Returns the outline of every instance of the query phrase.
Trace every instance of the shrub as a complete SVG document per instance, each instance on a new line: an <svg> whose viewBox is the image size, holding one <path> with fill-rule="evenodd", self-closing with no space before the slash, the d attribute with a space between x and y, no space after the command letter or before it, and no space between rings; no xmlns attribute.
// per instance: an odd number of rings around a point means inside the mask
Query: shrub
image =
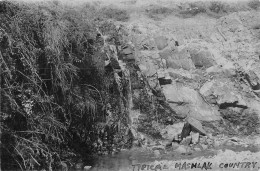
<svg viewBox="0 0 260 171"><path fill-rule="evenodd" d="M100 11L100 12L104 18L106 18L113 19L117 21L121 21L125 22L129 20L130 16L128 12L125 10L113 7L103 7L105 8L101 8Z"/></svg>
<svg viewBox="0 0 260 171"><path fill-rule="evenodd" d="M77 8L65 6L54 1L54 3L28 4L3 1L0 5L0 29L1 91L1 108L0 112L1 122L1 159L2 169L13 169L19 167L24 170L41 169L51 170L55 167L55 163L70 157L87 155L102 149L111 150L113 139L108 142L104 139L102 143L98 141L109 129L110 137L114 137L118 131L113 128L119 126L118 130L123 130L125 126L123 121L126 117L122 100L122 93L118 91L113 73L107 73L104 68L105 52L100 51L105 44L97 38L97 30L106 35L112 35L113 39L120 39L113 24L109 22L96 20L98 11L90 6L86 6ZM109 124L104 116L106 112L104 108L108 103L112 103L114 108L111 112ZM103 129L97 126L100 121L105 123ZM115 41L118 45L121 41ZM123 123L118 126L118 122Z"/></svg>
<svg viewBox="0 0 260 171"><path fill-rule="evenodd" d="M258 0L250 0L252 1L248 2L248 6L253 9L256 10L260 7L260 1Z"/></svg>
<svg viewBox="0 0 260 171"><path fill-rule="evenodd" d="M218 13L223 13L224 11L224 13L228 12L226 8L225 4L221 3L223 2L214 1L213 3L212 1L209 7L209 9L211 12Z"/></svg>
<svg viewBox="0 0 260 171"><path fill-rule="evenodd" d="M173 12L173 10L169 8L160 6L153 6L150 8L145 10L147 16L150 18L157 20L165 17L169 15Z"/></svg>
<svg viewBox="0 0 260 171"><path fill-rule="evenodd" d="M206 11L204 8L200 7L193 7L195 8L190 8L186 10L182 11L181 10L179 14L183 17L186 18L187 18L195 16L198 14L203 13L207 12Z"/></svg>
<svg viewBox="0 0 260 171"><path fill-rule="evenodd" d="M182 17L187 18L195 16L201 13L205 13L206 11L206 9L204 7L193 4L191 4L190 7L191 8L185 9L179 12L179 15Z"/></svg>

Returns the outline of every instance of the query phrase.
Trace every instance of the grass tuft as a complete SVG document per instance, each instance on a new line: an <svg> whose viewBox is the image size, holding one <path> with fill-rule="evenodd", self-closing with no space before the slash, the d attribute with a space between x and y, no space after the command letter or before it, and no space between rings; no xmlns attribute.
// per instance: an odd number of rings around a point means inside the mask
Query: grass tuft
<svg viewBox="0 0 260 171"><path fill-rule="evenodd" d="M120 120L125 120L124 105L117 99L125 98L117 91L114 75L106 72L104 65L108 46L112 42L120 46L120 37L112 23L108 21L106 17L122 21L128 20L128 14L124 11L108 9L101 15L97 15L100 11L92 5L88 4L78 7L65 6L58 1L35 3L21 3L2 1L0 5L0 36L1 86L1 123L0 127L2 132L1 143L1 150L2 168L6 170L19 168L23 170L42 169L51 170L58 166L61 160L70 162L69 157L81 156L111 149L114 142L113 136L119 132L114 130ZM111 113L109 123L107 119L105 106L110 103L115 109ZM106 130L96 128L99 122L105 123ZM104 41L97 30L111 39ZM118 130L126 126L123 121ZM109 130L109 141L104 137L108 135ZM109 84L105 78L110 78ZM99 142L102 137L102 143Z"/></svg>
<svg viewBox="0 0 260 171"><path fill-rule="evenodd" d="M155 20L159 20L164 18L170 15L171 13L172 15L173 10L169 8L161 6L151 6L151 7L145 10L146 15L150 18L154 19Z"/></svg>
<svg viewBox="0 0 260 171"><path fill-rule="evenodd" d="M113 19L117 21L120 21L125 22L129 20L130 16L128 12L126 10L117 8L115 7L107 6L109 7L104 7L99 10L99 13L105 18Z"/></svg>

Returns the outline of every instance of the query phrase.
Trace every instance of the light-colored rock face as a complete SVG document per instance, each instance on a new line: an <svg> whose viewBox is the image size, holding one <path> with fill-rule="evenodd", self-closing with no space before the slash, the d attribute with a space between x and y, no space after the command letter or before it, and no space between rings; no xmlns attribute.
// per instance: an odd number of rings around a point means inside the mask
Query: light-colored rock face
<svg viewBox="0 0 260 171"><path fill-rule="evenodd" d="M212 54L208 51L195 51L195 50L191 52L191 57L192 61L196 68L201 68L203 67L208 68L212 66L216 65L216 63L212 57Z"/></svg>
<svg viewBox="0 0 260 171"><path fill-rule="evenodd" d="M175 138L180 134L181 134L184 124L185 123L181 122L173 125L169 125L165 127L165 128L161 130L161 133L164 139L171 140L172 142L173 138Z"/></svg>
<svg viewBox="0 0 260 171"><path fill-rule="evenodd" d="M139 67L142 73L147 77L147 81L150 87L154 90L153 93L157 91L161 91L167 103L171 109L171 116L181 119L192 117L199 121L220 121L226 112L230 114L234 113L239 115L252 113L256 114L260 117L260 49L260 33L259 29L260 15L260 11L246 11L244 12L238 12L227 15L218 19L203 15L185 19L170 15L159 21L140 15L126 23L126 27L128 31L136 53L136 63ZM169 127L170 131L175 129Z"/></svg>
<svg viewBox="0 0 260 171"><path fill-rule="evenodd" d="M197 132L192 132L190 133L192 141L193 144L197 144L199 141L199 133Z"/></svg>
<svg viewBox="0 0 260 171"><path fill-rule="evenodd" d="M181 86L179 85L175 82L170 85L166 85L162 86L163 92L165 96L167 101L173 109L174 110L182 115L187 116L191 116L199 120L204 121L220 120L220 115L218 111L207 103L204 100L197 91L188 87Z"/></svg>
<svg viewBox="0 0 260 171"><path fill-rule="evenodd" d="M183 49L183 50L175 52L175 50L166 60L166 64L167 68L179 69L182 68L185 70L188 70L195 69L194 63L192 62L190 54L188 50L187 49Z"/></svg>

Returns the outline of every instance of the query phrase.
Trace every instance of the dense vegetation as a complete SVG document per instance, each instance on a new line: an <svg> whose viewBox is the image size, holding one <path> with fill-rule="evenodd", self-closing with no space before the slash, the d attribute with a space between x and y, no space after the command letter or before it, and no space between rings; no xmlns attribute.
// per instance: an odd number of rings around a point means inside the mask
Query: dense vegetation
<svg viewBox="0 0 260 171"><path fill-rule="evenodd" d="M108 15L112 10L99 9L87 4L77 8L65 6L56 1L38 4L29 4L4 1L0 3L0 30L1 88L1 159L2 169L20 168L25 170L30 169L41 169L52 170L63 161L72 164L73 160L95 153L108 153L125 145L124 137L120 136L127 128L127 103L123 100L127 94L128 83L124 81L124 74L119 78L122 82L119 87L116 70L112 67L105 67L105 60L112 53L109 48L110 44L118 47L124 43L122 37L117 31L116 26L107 19L112 19L116 15L116 20L128 20L126 12L119 10L112 14ZM118 16L119 12L122 17Z"/></svg>

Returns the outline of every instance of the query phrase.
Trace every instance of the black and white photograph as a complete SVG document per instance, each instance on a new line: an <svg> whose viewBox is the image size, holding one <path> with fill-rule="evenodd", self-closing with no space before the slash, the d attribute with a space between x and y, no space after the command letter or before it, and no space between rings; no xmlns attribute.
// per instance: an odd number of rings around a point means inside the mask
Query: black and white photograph
<svg viewBox="0 0 260 171"><path fill-rule="evenodd" d="M260 0L0 0L0 82L1 86L0 103L0 167L0 171L179 171L199 171L203 170L222 171L260 171Z"/></svg>

